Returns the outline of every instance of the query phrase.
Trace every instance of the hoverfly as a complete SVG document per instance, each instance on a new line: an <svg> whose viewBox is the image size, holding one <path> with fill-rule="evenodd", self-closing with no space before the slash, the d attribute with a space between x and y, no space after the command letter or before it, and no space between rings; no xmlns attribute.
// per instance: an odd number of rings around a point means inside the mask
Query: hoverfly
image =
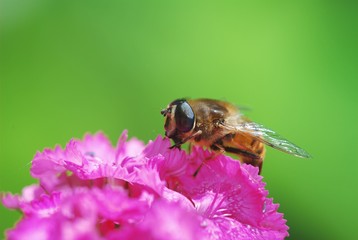
<svg viewBox="0 0 358 240"><path fill-rule="evenodd" d="M162 110L161 113L165 118L165 135L173 140L175 144L171 147L178 147L187 142L197 145L210 148L213 152L228 152L239 156L239 160L244 163L250 164L259 168L259 174L261 171L265 153L265 145L269 146L289 154L299 157L306 158L310 158L310 156L306 151L285 139L272 130L267 128L260 124L251 121L242 115L237 107L230 103L223 101L208 99L177 99L169 104L167 108Z"/></svg>

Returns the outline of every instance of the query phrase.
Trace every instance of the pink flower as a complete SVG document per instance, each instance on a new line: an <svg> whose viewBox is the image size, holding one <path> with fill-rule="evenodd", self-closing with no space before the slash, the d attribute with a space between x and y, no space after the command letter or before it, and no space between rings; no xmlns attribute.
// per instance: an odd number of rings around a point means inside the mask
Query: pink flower
<svg viewBox="0 0 358 240"><path fill-rule="evenodd" d="M267 198L268 193L257 168L243 164L224 155L215 156L211 153L200 148L194 148L191 154L177 149L169 149L170 141L166 138L159 137L146 146L136 139L127 140L126 130L120 138L115 148L102 133L85 136L84 140L71 140L64 149L58 146L54 150L48 149L36 154L32 162L31 175L39 180L39 184L25 187L21 195L2 194L2 202L6 207L20 210L24 215L13 229L7 231L7 239L284 239L288 234L288 228L282 214L277 212L278 205L273 203L272 199Z"/></svg>

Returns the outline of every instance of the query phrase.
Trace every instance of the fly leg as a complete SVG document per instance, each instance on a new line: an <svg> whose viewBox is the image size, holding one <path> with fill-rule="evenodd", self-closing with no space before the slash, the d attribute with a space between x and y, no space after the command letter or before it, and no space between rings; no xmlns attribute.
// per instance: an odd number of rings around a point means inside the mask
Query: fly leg
<svg viewBox="0 0 358 240"><path fill-rule="evenodd" d="M201 133L202 135L202 131L200 130L198 130L198 131L187 137L181 140L177 141L174 142L176 143L169 148L171 149L176 148L180 148L181 145L185 143L191 139L200 135Z"/></svg>
<svg viewBox="0 0 358 240"><path fill-rule="evenodd" d="M188 147L188 154L190 155L192 151L193 145L190 141Z"/></svg>
<svg viewBox="0 0 358 240"><path fill-rule="evenodd" d="M193 173L193 177L196 177L200 170L204 164L204 160L199 166L195 172Z"/></svg>
<svg viewBox="0 0 358 240"><path fill-rule="evenodd" d="M225 151L223 147L219 145L213 144L210 148L212 151L213 149L212 155L209 157L203 160L203 162L199 165L198 169L194 172L193 176L195 177L199 172L202 167L205 163L206 162L212 159L213 159L219 155L224 153Z"/></svg>
<svg viewBox="0 0 358 240"><path fill-rule="evenodd" d="M263 162L263 157L260 156L254 153L243 149L231 147L223 147L225 151L231 153L235 154L239 156L241 162L255 166L259 168L259 174L261 173Z"/></svg>

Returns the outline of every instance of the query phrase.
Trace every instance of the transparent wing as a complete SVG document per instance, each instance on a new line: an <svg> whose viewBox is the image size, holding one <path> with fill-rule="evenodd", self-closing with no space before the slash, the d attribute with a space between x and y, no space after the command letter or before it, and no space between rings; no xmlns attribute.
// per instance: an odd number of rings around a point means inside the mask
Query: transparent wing
<svg viewBox="0 0 358 240"><path fill-rule="evenodd" d="M260 124L253 122L246 122L241 120L238 124L223 123L224 126L229 129L244 133L248 133L260 141L271 147L292 155L304 158L311 158L310 154L301 148L286 139L282 137L272 130L267 128Z"/></svg>

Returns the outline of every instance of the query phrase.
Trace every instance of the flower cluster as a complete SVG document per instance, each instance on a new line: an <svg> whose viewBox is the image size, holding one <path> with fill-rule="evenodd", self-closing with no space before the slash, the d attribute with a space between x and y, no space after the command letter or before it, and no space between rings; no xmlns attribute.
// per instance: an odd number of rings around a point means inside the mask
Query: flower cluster
<svg viewBox="0 0 358 240"><path fill-rule="evenodd" d="M225 155L215 155L201 148L194 148L190 154L178 149L169 149L170 141L166 138L159 137L145 146L142 142L136 139L127 140L126 130L121 136L115 148L101 132L94 135L86 135L83 140L71 140L64 149L58 146L53 149L47 149L36 154L32 162L31 175L39 180L39 184L25 187L21 195L4 194L0 197L6 207L20 210L24 215L13 229L6 231L7 239L172 239L284 239L288 234L288 228L282 214L277 212L278 204L273 204L272 199L267 198L268 194L257 168L240 163Z"/></svg>

